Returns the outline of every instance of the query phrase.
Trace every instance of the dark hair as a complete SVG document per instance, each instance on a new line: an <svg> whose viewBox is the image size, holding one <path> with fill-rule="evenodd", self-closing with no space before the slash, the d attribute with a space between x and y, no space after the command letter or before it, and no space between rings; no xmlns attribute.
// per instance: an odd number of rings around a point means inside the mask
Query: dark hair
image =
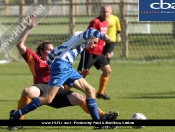
<svg viewBox="0 0 175 132"><path fill-rule="evenodd" d="M49 44L53 44L49 41L43 41L43 42L39 44L39 45L36 49L36 54L40 56L41 58L41 55L40 50L44 51L46 45Z"/></svg>

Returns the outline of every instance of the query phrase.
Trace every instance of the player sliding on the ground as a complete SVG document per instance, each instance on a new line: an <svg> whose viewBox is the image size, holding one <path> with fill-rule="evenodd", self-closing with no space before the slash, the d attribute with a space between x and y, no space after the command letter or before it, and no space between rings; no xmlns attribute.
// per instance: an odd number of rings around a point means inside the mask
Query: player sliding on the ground
<svg viewBox="0 0 175 132"><path fill-rule="evenodd" d="M98 38L108 42L109 38L106 34L102 34L96 30L92 28L91 28L81 33L82 34L72 36L72 37L61 45L57 47L53 50L50 53L47 57L47 63L50 68L50 78L48 91L44 97L40 97L36 98L27 105L21 109L16 111L11 111L10 116L10 120L18 119L23 115L24 115L29 112L36 109L42 105L46 105L50 104L53 100L57 92L59 91L61 84L65 83L67 85L71 87L73 87L79 90L80 90L86 94L86 103L89 113L90 113L93 120L100 120L99 114L97 109L97 105L95 99L95 89L85 81L81 75L75 70L71 66L75 60L77 56L81 53L83 49L83 45L87 46L86 47L86 48L90 48L94 47L98 40L97 38ZM102 129L105 127L99 126L95 126L94 129ZM10 128L14 126L9 126L9 130L11 130Z"/></svg>

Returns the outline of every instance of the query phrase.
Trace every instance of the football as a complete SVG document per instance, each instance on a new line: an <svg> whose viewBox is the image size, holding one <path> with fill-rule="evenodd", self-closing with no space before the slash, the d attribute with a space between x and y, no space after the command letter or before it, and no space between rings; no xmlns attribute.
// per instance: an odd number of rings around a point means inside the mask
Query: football
<svg viewBox="0 0 175 132"><path fill-rule="evenodd" d="M146 116L144 114L140 113L135 113L131 116L131 120L146 120ZM146 126L131 126L136 129L143 128Z"/></svg>

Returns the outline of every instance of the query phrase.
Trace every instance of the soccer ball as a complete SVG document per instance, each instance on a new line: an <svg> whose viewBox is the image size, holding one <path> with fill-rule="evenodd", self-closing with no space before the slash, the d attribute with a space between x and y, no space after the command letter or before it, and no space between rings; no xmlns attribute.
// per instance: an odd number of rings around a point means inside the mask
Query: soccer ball
<svg viewBox="0 0 175 132"><path fill-rule="evenodd" d="M135 113L131 116L131 120L146 120L146 116L144 114L140 113ZM146 126L131 126L136 129L143 128Z"/></svg>

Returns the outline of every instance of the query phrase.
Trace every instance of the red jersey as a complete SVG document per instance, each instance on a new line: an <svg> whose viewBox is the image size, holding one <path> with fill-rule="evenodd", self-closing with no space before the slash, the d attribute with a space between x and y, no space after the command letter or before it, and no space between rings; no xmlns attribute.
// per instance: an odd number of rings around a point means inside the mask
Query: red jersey
<svg viewBox="0 0 175 132"><path fill-rule="evenodd" d="M89 23L89 24L88 28L92 28L96 29L102 33L105 34L107 33L108 25L108 21L107 20L105 21L101 21L99 17L95 18ZM88 50L86 49L84 50L92 54L101 55L102 53L105 42L104 41L99 39L98 43L95 45L96 46Z"/></svg>
<svg viewBox="0 0 175 132"><path fill-rule="evenodd" d="M37 54L33 52L28 48L26 48L26 52L25 53L21 55L27 63L29 66L31 72L33 76L33 77L34 84L43 83L48 83L48 82L50 78L50 71L46 63L46 60L44 60L37 55Z"/></svg>

